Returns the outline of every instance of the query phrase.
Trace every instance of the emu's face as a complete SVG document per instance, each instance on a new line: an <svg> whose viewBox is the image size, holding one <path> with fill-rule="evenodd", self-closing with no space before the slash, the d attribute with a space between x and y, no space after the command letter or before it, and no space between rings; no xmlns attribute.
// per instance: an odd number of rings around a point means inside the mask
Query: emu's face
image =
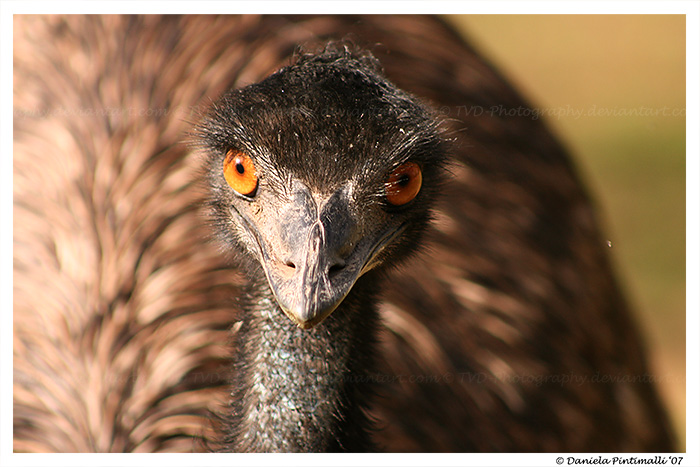
<svg viewBox="0 0 700 467"><path fill-rule="evenodd" d="M355 58L342 55L306 59L275 74L260 83L225 95L217 104L199 131L210 158L210 185L215 218L226 242L259 264L280 308L300 328L312 328L335 310L361 276L388 263L395 264L413 250L429 217L429 208L436 193L444 154L436 126L424 108Z"/></svg>

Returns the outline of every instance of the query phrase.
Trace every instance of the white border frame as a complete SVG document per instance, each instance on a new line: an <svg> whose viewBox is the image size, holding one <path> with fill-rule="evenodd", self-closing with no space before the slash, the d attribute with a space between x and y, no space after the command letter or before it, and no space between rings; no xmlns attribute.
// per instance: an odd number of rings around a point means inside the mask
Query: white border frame
<svg viewBox="0 0 700 467"><path fill-rule="evenodd" d="M687 347L686 394L687 434L683 466L700 465L698 442L700 438L700 386L698 376L700 349L699 339L700 321L698 314L700 299L700 249L697 241L700 237L700 142L699 137L700 71L699 67L700 47L700 3L684 1L603 2L497 1L452 2L396 1L348 2L280 1L233 2L151 1L104 2L4 1L0 4L0 173L5 181L0 184L0 208L4 219L9 218L12 211L12 101L12 14L79 13L119 13L150 14L163 12L188 14L241 13L395 13L400 5L400 13L495 14L506 12L510 14L686 14L686 182L687 220L686 245L687 269L686 284L697 284L687 287L686 318ZM5 226L0 229L0 265L2 269L0 323L0 466L92 466L151 465L160 464L172 466L283 465L287 466L346 465L480 465L555 466L558 454L356 454L347 455L200 454L12 454L12 282L12 230ZM613 459L614 454L561 454L566 466L570 456L580 459ZM639 458L652 459L654 454L642 454Z"/></svg>

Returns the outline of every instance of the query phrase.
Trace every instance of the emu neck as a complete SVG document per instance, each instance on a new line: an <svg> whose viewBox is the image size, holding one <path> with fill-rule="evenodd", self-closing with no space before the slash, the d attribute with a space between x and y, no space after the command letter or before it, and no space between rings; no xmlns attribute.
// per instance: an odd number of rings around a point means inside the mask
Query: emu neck
<svg viewBox="0 0 700 467"><path fill-rule="evenodd" d="M367 451L373 449L368 434L368 422L365 409L371 390L369 383L377 319L371 292L358 283L345 300L326 320L308 331L294 326L278 307L266 284L258 284L249 296L254 297L245 309L242 324L236 335L236 352L234 367L231 431L228 441L230 450L242 452L306 452Z"/></svg>

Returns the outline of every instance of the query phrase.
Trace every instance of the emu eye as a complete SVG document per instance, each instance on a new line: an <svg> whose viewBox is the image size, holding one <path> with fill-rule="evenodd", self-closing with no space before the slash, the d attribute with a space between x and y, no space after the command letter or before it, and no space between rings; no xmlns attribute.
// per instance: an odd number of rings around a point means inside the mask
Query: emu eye
<svg viewBox="0 0 700 467"><path fill-rule="evenodd" d="M411 162L406 162L398 167L390 174L385 183L386 195L387 201L394 206L401 206L406 204L415 198L420 190L422 183L422 173L418 164Z"/></svg>
<svg viewBox="0 0 700 467"><path fill-rule="evenodd" d="M231 149L227 153L223 165L224 176L230 187L240 194L247 196L253 196L256 190L258 181L255 167L250 157L239 151Z"/></svg>

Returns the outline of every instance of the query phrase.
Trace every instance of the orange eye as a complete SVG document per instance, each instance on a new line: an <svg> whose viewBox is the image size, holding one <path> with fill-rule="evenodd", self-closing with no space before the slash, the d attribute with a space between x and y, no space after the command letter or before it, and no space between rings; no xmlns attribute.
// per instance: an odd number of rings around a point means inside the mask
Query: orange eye
<svg viewBox="0 0 700 467"><path fill-rule="evenodd" d="M250 157L239 151L231 149L227 153L223 165L224 176L227 182L234 190L243 195L252 196L255 192L258 183L258 179L254 165Z"/></svg>
<svg viewBox="0 0 700 467"><path fill-rule="evenodd" d="M410 162L406 162L393 171L386 180L385 186L387 199L390 204L397 206L405 205L416 197L422 185L422 173L420 168L416 163Z"/></svg>

